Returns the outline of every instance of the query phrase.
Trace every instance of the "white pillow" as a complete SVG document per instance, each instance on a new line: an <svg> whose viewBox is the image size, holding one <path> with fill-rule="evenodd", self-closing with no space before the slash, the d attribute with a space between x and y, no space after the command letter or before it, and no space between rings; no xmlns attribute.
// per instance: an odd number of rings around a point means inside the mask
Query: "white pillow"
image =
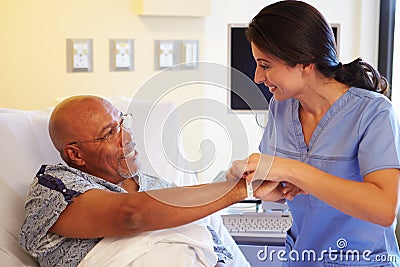
<svg viewBox="0 0 400 267"><path fill-rule="evenodd" d="M42 163L57 163L61 162L58 152L54 149L47 132L48 119L50 111L24 111L5 109L1 109L0 112L0 146L2 150L0 154L0 211L2 215L0 222L0 262L5 266L38 266L34 260L20 247L18 241L19 237L20 227L24 218L24 206L25 198L28 187Z"/></svg>

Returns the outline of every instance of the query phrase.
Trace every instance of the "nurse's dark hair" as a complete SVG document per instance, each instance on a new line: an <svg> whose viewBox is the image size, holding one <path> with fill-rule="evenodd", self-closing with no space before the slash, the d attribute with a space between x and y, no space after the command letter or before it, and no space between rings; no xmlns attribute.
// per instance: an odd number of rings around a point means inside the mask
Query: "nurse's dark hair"
<svg viewBox="0 0 400 267"><path fill-rule="evenodd" d="M312 6L300 1L287 0L275 3L265 7L254 17L246 30L246 35L247 39L263 52L267 54L285 61L288 65L293 67L297 64L302 64L306 65L314 63L318 71L325 77L333 78L338 81L351 87L352 86L378 92L389 96L389 85L386 79L371 65L359 58L347 64L340 63L338 59L335 38L331 27L321 13Z"/></svg>

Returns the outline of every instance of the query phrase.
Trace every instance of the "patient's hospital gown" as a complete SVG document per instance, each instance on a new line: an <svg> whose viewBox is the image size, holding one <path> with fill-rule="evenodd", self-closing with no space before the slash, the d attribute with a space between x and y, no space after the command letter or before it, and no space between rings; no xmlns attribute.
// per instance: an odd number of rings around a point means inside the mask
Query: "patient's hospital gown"
<svg viewBox="0 0 400 267"><path fill-rule="evenodd" d="M26 217L22 226L20 236L20 243L22 247L38 260L41 266L77 266L90 250L94 248L101 238L89 239L68 238L54 234L48 232L50 228L58 219L63 210L72 202L72 198L92 189L98 189L116 192L127 192L118 186L102 179L70 167L60 164L58 165L43 165L31 184L25 206L26 213ZM163 188L174 187L175 184L153 176L138 174L135 178L139 185L139 191L144 191ZM228 260L233 256L223 245L214 231L209 231L212 233L214 241L214 250L217 254L220 260Z"/></svg>

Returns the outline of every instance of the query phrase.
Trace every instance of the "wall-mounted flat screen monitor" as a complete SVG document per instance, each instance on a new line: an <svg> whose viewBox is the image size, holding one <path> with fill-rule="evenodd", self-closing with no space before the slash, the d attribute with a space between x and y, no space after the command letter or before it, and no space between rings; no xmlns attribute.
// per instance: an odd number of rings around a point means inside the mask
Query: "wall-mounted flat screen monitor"
<svg viewBox="0 0 400 267"><path fill-rule="evenodd" d="M256 63L253 57L250 44L246 38L245 35L246 24L228 24L228 65L232 68L230 71L229 79L230 90L228 90L228 100L230 109L236 111L253 111L255 112L268 110L268 104L265 100L269 101L272 95L264 84L255 84L259 91L252 94L251 90L255 90L255 87L245 86L244 83L239 81L241 77L238 77L235 70L239 71L245 75L251 80L253 80L254 74L256 67Z"/></svg>

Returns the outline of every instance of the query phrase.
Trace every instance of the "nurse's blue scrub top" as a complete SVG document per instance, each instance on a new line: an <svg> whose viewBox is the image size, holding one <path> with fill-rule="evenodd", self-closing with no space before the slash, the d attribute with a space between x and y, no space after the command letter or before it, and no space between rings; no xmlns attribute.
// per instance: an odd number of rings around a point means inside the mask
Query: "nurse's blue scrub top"
<svg viewBox="0 0 400 267"><path fill-rule="evenodd" d="M363 89L351 88L335 102L321 119L311 138L308 147L305 143L299 116L299 102L295 98L282 101L271 100L270 105L269 119L259 148L262 153L293 159L303 162L336 176L355 181L363 181L363 176L374 171L390 168L400 168L400 130L398 121L390 101L383 95ZM389 227L385 227L354 218L339 211L311 195L298 195L293 200L288 202L293 218L293 225L287 236L286 244L285 265L289 266L400 266L400 255L394 231L396 223Z"/></svg>

